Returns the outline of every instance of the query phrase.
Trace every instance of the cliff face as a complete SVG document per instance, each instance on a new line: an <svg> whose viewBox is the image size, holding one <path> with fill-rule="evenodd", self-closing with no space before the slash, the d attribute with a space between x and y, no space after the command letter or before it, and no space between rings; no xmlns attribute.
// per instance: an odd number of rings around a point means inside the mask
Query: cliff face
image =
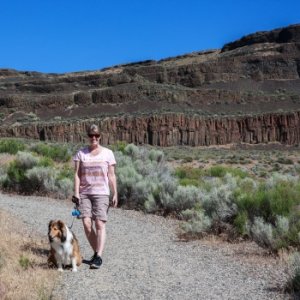
<svg viewBox="0 0 300 300"><path fill-rule="evenodd" d="M300 112L285 114L266 114L257 116L253 116L230 118L205 118L198 116L189 116L182 114L170 114L136 118L132 117L110 118L99 120L95 119L75 122L70 122L52 123L41 125L29 124L25 126L0 127L0 136L5 136L24 137L43 140L66 142L83 142L86 138L86 127L92 123L99 125L101 132L101 142L103 145L112 144L117 141L125 141L129 143L158 145L159 146L170 146L183 145L198 146L221 145L242 142L252 144L278 142L288 145L300 144Z"/></svg>
<svg viewBox="0 0 300 300"><path fill-rule="evenodd" d="M0 128L1 136L21 136L47 140L78 141L83 139L85 125L93 120L100 120L104 143L111 143L116 140L165 146L185 144L192 145L207 145L237 142L262 143L276 141L288 144L299 143L300 81L300 24L270 31L251 34L226 45L222 49L197 52L157 61L152 60L117 66L97 71L60 74L46 74L35 72L19 72L14 70L0 69Z"/></svg>

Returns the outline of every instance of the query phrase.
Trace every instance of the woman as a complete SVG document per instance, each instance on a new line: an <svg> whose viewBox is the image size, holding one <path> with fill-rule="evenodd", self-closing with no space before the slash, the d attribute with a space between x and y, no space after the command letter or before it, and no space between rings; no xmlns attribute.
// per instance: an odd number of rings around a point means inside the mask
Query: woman
<svg viewBox="0 0 300 300"><path fill-rule="evenodd" d="M102 255L105 243L106 235L106 230L105 226L107 219L107 214L109 206L110 187L113 194L112 201L113 207L116 207L118 202L117 195L117 188L115 172L116 161L113 152L99 144L100 138L100 133L97 125L92 125L87 129L90 145L79 150L74 157L75 167L75 176L74 185L75 195L79 200L79 204L80 218L82 218L84 228L86 236L95 253L89 261L91 269L98 269L102 263ZM95 228L92 224L95 223Z"/></svg>

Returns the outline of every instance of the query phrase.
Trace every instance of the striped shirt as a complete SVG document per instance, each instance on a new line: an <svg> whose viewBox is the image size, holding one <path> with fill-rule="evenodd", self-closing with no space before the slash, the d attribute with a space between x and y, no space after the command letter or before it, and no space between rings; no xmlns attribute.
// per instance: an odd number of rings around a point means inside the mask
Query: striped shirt
<svg viewBox="0 0 300 300"><path fill-rule="evenodd" d="M76 154L73 159L75 161L80 161L79 174L80 183L79 190L79 194L100 195L109 195L110 193L108 177L108 167L117 164L113 153L109 148L101 147L100 153L96 155L91 154L88 146L79 150Z"/></svg>

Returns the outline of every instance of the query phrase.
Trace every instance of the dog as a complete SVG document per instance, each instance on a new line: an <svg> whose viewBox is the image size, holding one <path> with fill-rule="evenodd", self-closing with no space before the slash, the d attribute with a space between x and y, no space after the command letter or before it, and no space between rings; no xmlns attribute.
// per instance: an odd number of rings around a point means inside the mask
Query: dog
<svg viewBox="0 0 300 300"><path fill-rule="evenodd" d="M73 232L67 227L63 221L59 220L50 220L48 227L48 237L50 245L50 251L48 259L48 266L51 267L56 266L58 269L58 271L63 271L63 266L72 265L72 271L75 272L77 271L77 267L82 263L82 257L80 252L78 240L76 238Z"/></svg>

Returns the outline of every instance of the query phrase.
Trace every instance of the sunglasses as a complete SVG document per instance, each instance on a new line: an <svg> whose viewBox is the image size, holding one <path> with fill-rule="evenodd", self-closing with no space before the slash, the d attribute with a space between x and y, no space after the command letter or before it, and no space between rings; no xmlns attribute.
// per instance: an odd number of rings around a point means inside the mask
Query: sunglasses
<svg viewBox="0 0 300 300"><path fill-rule="evenodd" d="M98 138L101 136L98 134L88 134L88 137L91 138L96 137L94 138Z"/></svg>

